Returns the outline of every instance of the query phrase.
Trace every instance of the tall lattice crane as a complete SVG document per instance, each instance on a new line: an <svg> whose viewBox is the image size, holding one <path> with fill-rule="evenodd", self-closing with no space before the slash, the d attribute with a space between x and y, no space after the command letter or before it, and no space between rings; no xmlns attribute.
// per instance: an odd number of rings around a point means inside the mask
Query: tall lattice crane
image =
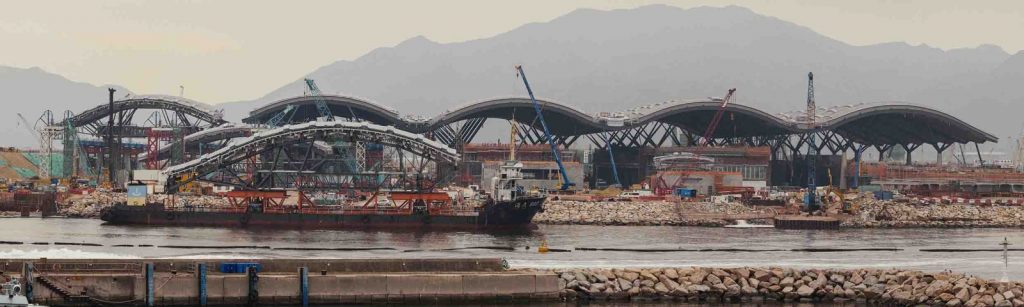
<svg viewBox="0 0 1024 307"><path fill-rule="evenodd" d="M536 115L542 126L545 136L545 138L549 144L556 163L557 164L562 181L560 188L560 190L568 190L570 187L575 185L568 176L562 161L560 152L556 143L550 132L542 113L541 105L537 101L527 80L525 73L520 65L516 65L517 75L522 79L533 105Z"/></svg>
<svg viewBox="0 0 1024 307"><path fill-rule="evenodd" d="M25 117L21 113L17 113L17 115L23 125L36 140L40 146L41 149L46 156L41 158L38 166L39 170L38 174L41 179L48 179L50 176L51 155L47 150L53 144L46 144L50 142L47 140L37 131L33 127Z"/></svg>
<svg viewBox="0 0 1024 307"><path fill-rule="evenodd" d="M727 95L723 99L721 105L710 122L704 133L701 145L698 149L703 148L714 136L714 134L724 113L727 108L736 89L732 88L733 89L729 89Z"/></svg>
<svg viewBox="0 0 1024 307"><path fill-rule="evenodd" d="M805 208L808 212L812 212L818 209L818 202L816 192L817 185L816 182L816 162L818 154L815 137L817 131L816 120L816 107L814 93L813 73L809 72L808 75L807 100L807 112L806 110L807 121L811 129L808 133L808 148L806 157L807 163L807 196L805 200Z"/></svg>
<svg viewBox="0 0 1024 307"><path fill-rule="evenodd" d="M325 121L333 121L334 117L325 99L324 99L320 90L313 79L305 78L304 82L315 102L318 114L321 119ZM274 128L280 126L286 117L294 116L293 112L297 108L293 105L289 104L280 112L275 115L264 124L269 127ZM353 120L357 120L355 114L351 107L349 107Z"/></svg>

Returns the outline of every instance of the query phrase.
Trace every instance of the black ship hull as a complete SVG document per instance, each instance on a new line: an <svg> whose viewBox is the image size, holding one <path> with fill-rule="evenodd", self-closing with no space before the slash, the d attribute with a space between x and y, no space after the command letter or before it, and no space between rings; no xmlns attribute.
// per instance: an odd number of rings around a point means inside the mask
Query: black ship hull
<svg viewBox="0 0 1024 307"><path fill-rule="evenodd" d="M165 209L162 205L130 206L119 204L104 210L101 214L101 219L111 225L191 226L224 227L250 227L318 229L367 228L461 229L535 228L531 220L536 214L543 211L544 197L523 197L512 201L486 204L475 212L467 214L431 214L427 212L409 212L402 214L392 214L349 212L316 213L300 212L236 212L178 209Z"/></svg>

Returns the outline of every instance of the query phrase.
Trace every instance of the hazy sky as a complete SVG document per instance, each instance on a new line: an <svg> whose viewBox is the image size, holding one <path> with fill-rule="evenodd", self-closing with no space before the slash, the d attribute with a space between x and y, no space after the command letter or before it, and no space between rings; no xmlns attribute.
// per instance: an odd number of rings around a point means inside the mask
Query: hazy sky
<svg viewBox="0 0 1024 307"><path fill-rule="evenodd" d="M352 60L378 47L394 45L413 36L422 35L437 42L453 42L484 38L505 32L525 23L548 21L578 8L615 9L662 3L681 7L739 5L763 14L804 25L823 34L856 45L896 41L953 49L993 43L1012 53L1024 48L1024 0L984 1L936 0L906 1L871 0L841 1L806 0L627 1L600 0L582 1L532 1L233 1L48 1L0 0L0 65L26 68L36 66L74 80L98 84L120 84L140 94L178 94L178 85L184 85L186 97L210 103L254 99L317 68L339 60Z"/></svg>

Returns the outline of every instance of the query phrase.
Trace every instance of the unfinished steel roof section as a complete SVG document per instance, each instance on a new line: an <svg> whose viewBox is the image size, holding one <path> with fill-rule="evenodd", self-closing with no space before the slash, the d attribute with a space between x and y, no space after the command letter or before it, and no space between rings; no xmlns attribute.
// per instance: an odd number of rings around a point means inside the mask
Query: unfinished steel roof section
<svg viewBox="0 0 1024 307"><path fill-rule="evenodd" d="M130 111L139 109L162 110L173 111L177 113L189 115L213 125L217 125L227 122L222 117L221 112L206 104L179 97L159 95L135 95L114 102L114 112ZM106 102L95 107L78 114L70 119L74 127L81 127L98 121L106 117L111 113ZM63 121L58 124L63 127L66 123Z"/></svg>
<svg viewBox="0 0 1024 307"><path fill-rule="evenodd" d="M404 129L410 130L410 122L402 119L397 111L391 108L363 99L345 96L323 95L322 97L326 102L331 111L335 116L349 118L355 117L379 125L395 126ZM319 114L317 110L315 96L301 96L281 100L265 105L250 112L249 117L245 118L243 122L253 124L263 124L290 105L294 106L293 114L286 119L286 123L299 123L315 121Z"/></svg>
<svg viewBox="0 0 1024 307"><path fill-rule="evenodd" d="M640 125L655 121L670 124L700 135L703 135L716 111L721 108L722 101L705 100L707 101L668 102L648 107L642 107L631 110L626 113L630 125ZM782 135L802 132L794 122L787 121L757 109L747 106L733 103L726 106L726 116L721 123L722 128L715 131L713 138L729 138Z"/></svg>

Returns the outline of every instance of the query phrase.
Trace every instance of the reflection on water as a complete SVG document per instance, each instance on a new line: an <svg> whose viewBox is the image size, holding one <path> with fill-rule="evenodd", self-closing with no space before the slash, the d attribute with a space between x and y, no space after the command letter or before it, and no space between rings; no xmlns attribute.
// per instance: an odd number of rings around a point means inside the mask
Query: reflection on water
<svg viewBox="0 0 1024 307"><path fill-rule="evenodd" d="M471 232L465 231L446 232L363 230L306 230L115 226L103 225L98 220L76 219L0 218L4 234L0 241L47 242L52 245L0 245L0 257L40 257L59 258L82 257L162 257L357 258L407 258L504 257L515 267L563 268L568 267L711 266L756 266L908 268L937 271L949 269L993 278L1001 278L1003 268L1001 252L932 253L920 250L939 248L975 249L997 249L1005 236L1016 246L1024 245L1024 229L853 229L822 231L654 226L586 226L542 225L534 231ZM1024 266L1014 264L1024 263L1024 252L1011 252L1009 278L1017 280L1024 279ZM888 248L896 251L799 252L792 249L841 249ZM651 250L685 250L670 252L616 251L582 251L575 248L605 248ZM536 253L536 247L545 239L552 249L566 249L572 252ZM52 242L97 243L105 246L54 246ZM207 247L230 246L234 248L158 248L163 245ZM119 244L138 245L148 244L158 247L112 247ZM723 249L740 249L745 251L720 251Z"/></svg>

